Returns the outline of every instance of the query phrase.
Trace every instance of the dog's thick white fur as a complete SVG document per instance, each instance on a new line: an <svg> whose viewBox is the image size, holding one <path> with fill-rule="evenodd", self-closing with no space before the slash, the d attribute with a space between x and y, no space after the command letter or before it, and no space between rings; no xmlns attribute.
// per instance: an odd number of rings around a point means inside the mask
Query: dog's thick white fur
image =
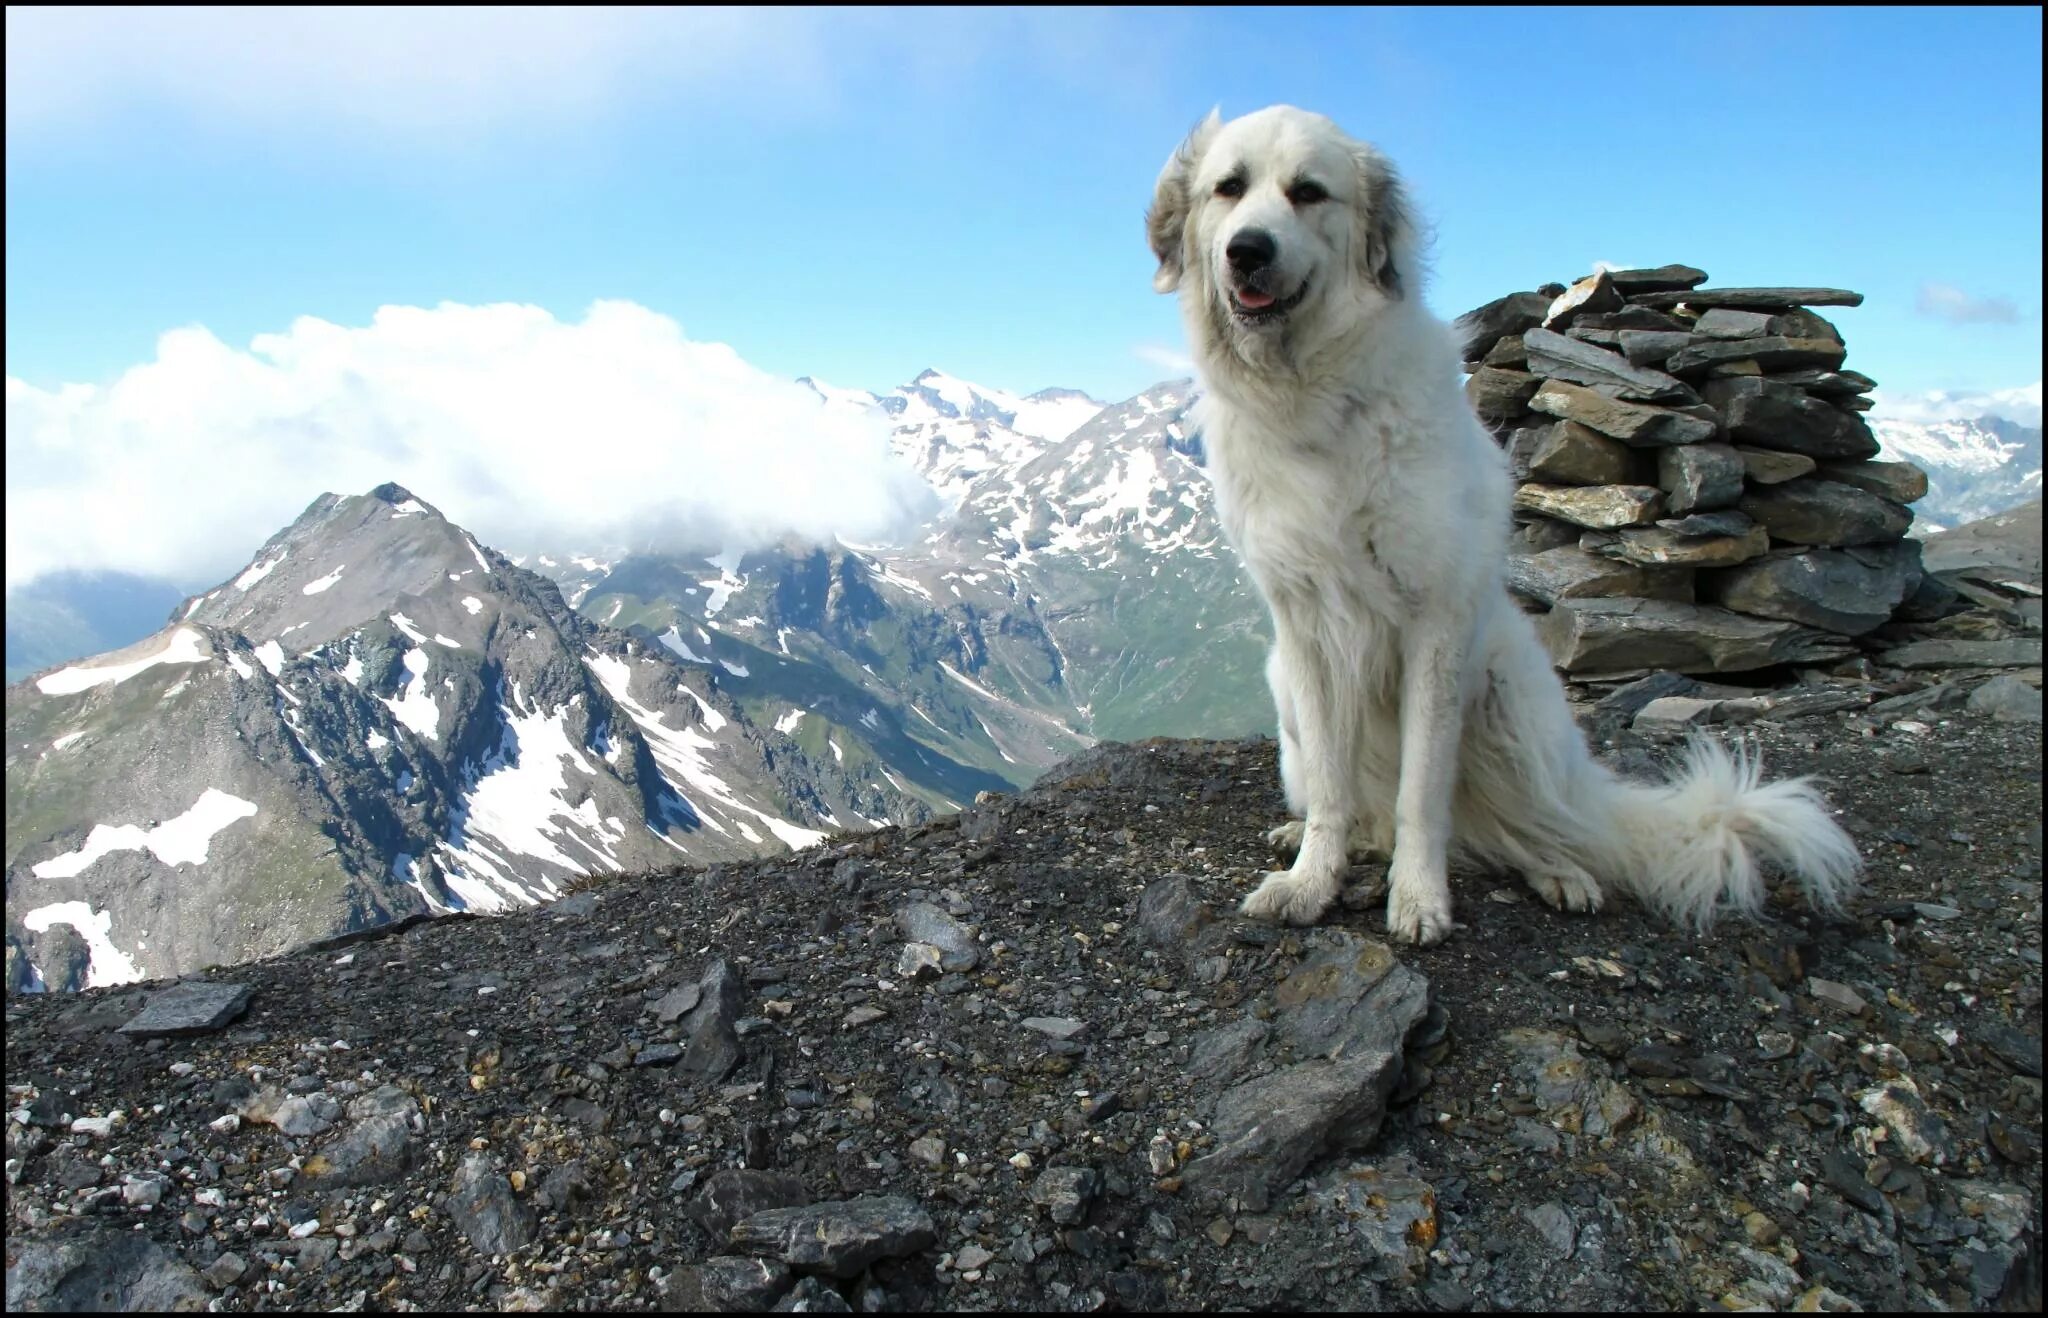
<svg viewBox="0 0 2048 1318"><path fill-rule="evenodd" d="M1754 913L1764 898L1759 859L1795 875L1812 905L1834 909L1853 887L1861 864L1853 843L1805 780L1760 784L1760 764L1700 739L1677 779L1659 788L1620 781L1591 757L1539 638L1502 585L1511 490L1503 456L1463 397L1454 340L1421 303L1416 232L1402 188L1386 158L1321 116L1279 105L1224 124L1213 111L1166 163L1146 223L1161 292L1177 292L1206 391L1197 412L1223 523L1272 613L1276 638L1266 670L1279 715L1281 772L1289 810L1305 822L1273 830L1275 842L1299 841L1292 869L1270 874L1242 906L1253 917L1313 923L1337 896L1351 847L1366 843L1391 855L1387 925L1397 939L1434 943L1454 928L1446 868L1454 856L1518 872L1547 903L1572 910L1597 909L1609 884L1700 930L1725 908Z"/></svg>

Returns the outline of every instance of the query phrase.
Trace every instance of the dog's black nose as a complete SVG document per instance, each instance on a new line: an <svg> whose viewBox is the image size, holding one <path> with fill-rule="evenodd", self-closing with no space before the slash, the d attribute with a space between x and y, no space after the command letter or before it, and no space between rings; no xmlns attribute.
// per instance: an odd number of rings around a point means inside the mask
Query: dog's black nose
<svg viewBox="0 0 2048 1318"><path fill-rule="evenodd" d="M1270 264L1274 259L1277 249L1275 240L1264 230L1246 229L1233 236L1226 247L1226 257L1232 268L1240 272L1249 273Z"/></svg>

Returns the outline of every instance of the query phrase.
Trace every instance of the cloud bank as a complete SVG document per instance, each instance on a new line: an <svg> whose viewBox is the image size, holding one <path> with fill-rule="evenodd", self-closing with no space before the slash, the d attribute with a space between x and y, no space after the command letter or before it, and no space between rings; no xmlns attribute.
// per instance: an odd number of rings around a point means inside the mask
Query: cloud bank
<svg viewBox="0 0 2048 1318"><path fill-rule="evenodd" d="M1973 298L1953 286L1935 283L1922 284L1916 299L1915 310L1921 316L1945 321L1952 324L2016 324L2020 318L2016 304L2008 298L1992 297Z"/></svg>
<svg viewBox="0 0 2048 1318"><path fill-rule="evenodd" d="M110 386L66 385L51 391L7 378L7 583L10 590L54 569L117 570L193 583L223 580L321 492L360 493L393 479L494 545L659 549L757 546L786 534L887 543L910 530L936 507L936 497L918 473L891 454L881 418L828 409L813 391L754 369L724 344L690 342L674 320L627 301L598 301L574 324L529 305L386 307L359 329L305 317L239 351L200 327L163 334L154 361L130 369Z"/></svg>
<svg viewBox="0 0 2048 1318"><path fill-rule="evenodd" d="M1995 391L1939 390L1905 394L1882 391L1873 392L1872 417L1921 424L1997 416L2024 426L2040 427L2042 411L2042 382L2038 380L2030 385Z"/></svg>

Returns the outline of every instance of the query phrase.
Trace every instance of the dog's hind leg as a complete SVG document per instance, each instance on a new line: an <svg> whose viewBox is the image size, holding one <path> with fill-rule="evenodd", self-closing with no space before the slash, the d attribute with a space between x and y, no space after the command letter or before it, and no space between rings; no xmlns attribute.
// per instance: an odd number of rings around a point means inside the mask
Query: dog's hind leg
<svg viewBox="0 0 2048 1318"><path fill-rule="evenodd" d="M1583 868L1566 862L1539 869L1525 871L1522 876L1526 884L1544 901L1553 908L1578 912L1598 911L1603 904L1604 896L1598 881Z"/></svg>

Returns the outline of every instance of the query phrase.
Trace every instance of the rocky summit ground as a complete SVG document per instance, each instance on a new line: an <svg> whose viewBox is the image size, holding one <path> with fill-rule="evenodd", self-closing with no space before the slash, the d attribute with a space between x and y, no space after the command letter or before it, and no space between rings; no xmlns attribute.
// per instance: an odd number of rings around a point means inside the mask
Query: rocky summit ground
<svg viewBox="0 0 2048 1318"><path fill-rule="evenodd" d="M951 820L836 842L785 858L604 882L524 915L445 919L196 977L254 991L240 1019L203 1034L136 1041L118 1031L163 985L8 999L6 1040L8 1307L857 1309L1854 1308L2037 1309L2040 1295L2041 753L2039 722L2003 722L1931 695L1927 708L1861 706L1752 723L1774 773L1820 773L1869 859L1869 884L1843 919L1817 918L1789 901L1699 939L1622 904L1590 917L1553 913L1510 878L1467 874L1454 883L1463 927L1441 947L1387 948L1375 866L1318 928L1282 929L1237 918L1233 906L1272 862L1260 835L1280 817L1273 743L1162 742L1099 748ZM1654 771L1678 743L1645 741L1623 712L1595 725L1607 757L1630 773Z"/></svg>

